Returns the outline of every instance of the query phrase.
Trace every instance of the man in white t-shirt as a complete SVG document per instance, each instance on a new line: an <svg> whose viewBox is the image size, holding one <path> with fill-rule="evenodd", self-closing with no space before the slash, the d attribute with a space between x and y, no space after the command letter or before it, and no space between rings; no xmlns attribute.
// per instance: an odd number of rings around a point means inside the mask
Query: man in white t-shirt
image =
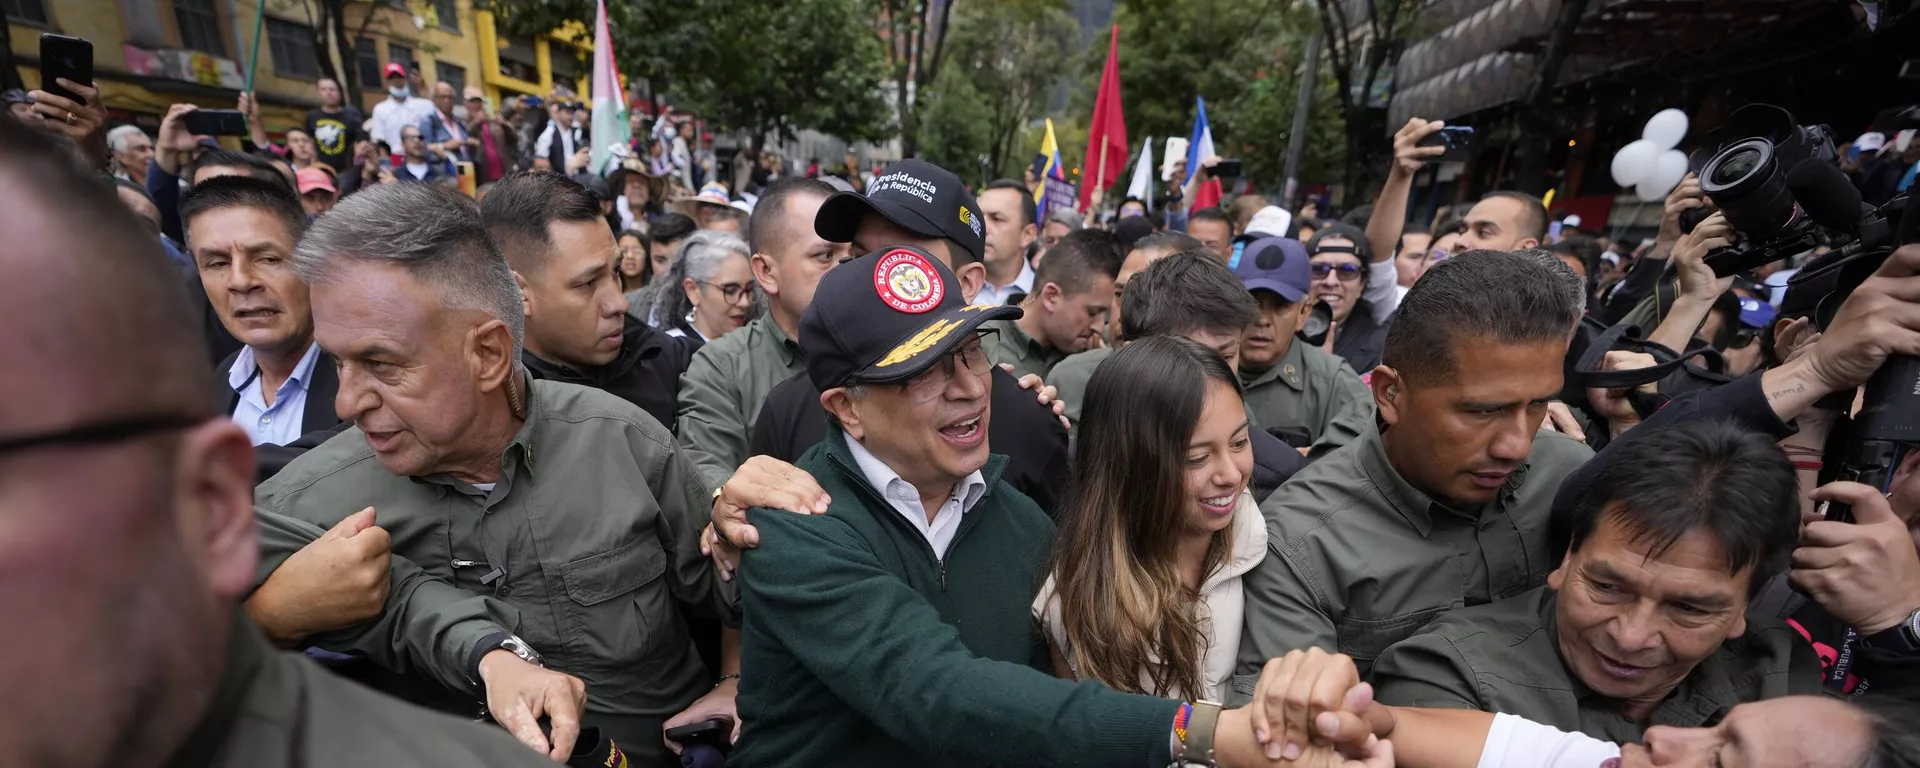
<svg viewBox="0 0 1920 768"><path fill-rule="evenodd" d="M391 163L397 167L403 162L403 142L401 131L408 126L419 126L426 117L436 111L430 100L413 95L409 89L406 66L397 61L388 63L383 70L390 98L375 105L366 132L373 139L386 141L393 152Z"/></svg>

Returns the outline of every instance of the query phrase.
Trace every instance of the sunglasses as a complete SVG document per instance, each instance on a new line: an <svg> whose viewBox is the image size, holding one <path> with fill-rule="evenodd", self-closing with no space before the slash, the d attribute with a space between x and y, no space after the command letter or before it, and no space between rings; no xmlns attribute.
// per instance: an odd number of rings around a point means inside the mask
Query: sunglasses
<svg viewBox="0 0 1920 768"><path fill-rule="evenodd" d="M1330 274L1337 273L1339 282L1353 282L1361 278L1361 266L1353 264L1346 264L1312 263L1310 267L1312 278L1316 280L1324 279Z"/></svg>

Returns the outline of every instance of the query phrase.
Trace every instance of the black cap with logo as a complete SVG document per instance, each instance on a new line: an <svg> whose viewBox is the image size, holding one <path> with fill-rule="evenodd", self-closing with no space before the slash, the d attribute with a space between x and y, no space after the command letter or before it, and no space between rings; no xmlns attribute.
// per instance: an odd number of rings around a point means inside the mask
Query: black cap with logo
<svg viewBox="0 0 1920 768"><path fill-rule="evenodd" d="M851 242L861 219L868 212L876 213L902 228L924 237L949 239L970 256L964 263L982 261L984 257L984 223L975 196L965 188L955 174L919 159L907 159L889 166L873 179L865 196L855 192L837 192L823 204L816 217L815 228L818 235L829 242Z"/></svg>
<svg viewBox="0 0 1920 768"><path fill-rule="evenodd" d="M1021 317L1020 307L967 305L954 273L927 251L904 246L892 246L837 266L823 276L801 321L799 339L809 377L821 392L852 383L898 383L913 378L963 343L980 324L993 319Z"/></svg>

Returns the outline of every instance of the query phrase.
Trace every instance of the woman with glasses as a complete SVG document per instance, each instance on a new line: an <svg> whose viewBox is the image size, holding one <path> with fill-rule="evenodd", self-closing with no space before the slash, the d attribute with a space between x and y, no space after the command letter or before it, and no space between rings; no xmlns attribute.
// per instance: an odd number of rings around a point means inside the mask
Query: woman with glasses
<svg viewBox="0 0 1920 768"><path fill-rule="evenodd" d="M653 265L647 235L637 230L629 229L620 233L617 240L618 254L615 266L622 280L623 291L635 290L649 283L653 276Z"/></svg>
<svg viewBox="0 0 1920 768"><path fill-rule="evenodd" d="M1306 244L1310 259L1311 296L1316 302L1325 301L1332 310L1334 325L1327 338L1330 352L1344 358L1355 371L1363 375L1373 370L1379 363L1391 311L1378 308L1364 298L1372 252L1365 232L1350 224L1334 223L1323 227Z"/></svg>
<svg viewBox="0 0 1920 768"><path fill-rule="evenodd" d="M1237 656L1243 610L1242 576L1264 558L1267 541L1265 521L1247 488L1254 464L1249 425L1235 373L1213 349L1183 337L1153 336L1128 343L1097 369L1089 382L1073 460L1073 481L1059 514L1049 578L1033 606L1049 637L1057 676L1096 681L1116 690L1179 699L1225 700Z"/></svg>
<svg viewBox="0 0 1920 768"><path fill-rule="evenodd" d="M692 235L682 247L681 254L667 277L666 288L656 296L655 317L668 328L668 335L690 338L704 344L741 327L758 314L756 287L749 263L749 247L739 237L726 233L702 230Z"/></svg>

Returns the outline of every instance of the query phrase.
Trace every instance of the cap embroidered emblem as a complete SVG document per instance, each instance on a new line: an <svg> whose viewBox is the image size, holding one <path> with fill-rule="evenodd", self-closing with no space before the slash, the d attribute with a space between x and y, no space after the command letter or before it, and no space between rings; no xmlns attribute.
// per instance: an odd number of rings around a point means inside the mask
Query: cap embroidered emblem
<svg viewBox="0 0 1920 768"><path fill-rule="evenodd" d="M884 303L896 310L911 314L925 313L937 307L944 297L945 286L937 271L926 258L910 250L896 249L885 254L876 264L873 278L876 292Z"/></svg>
<svg viewBox="0 0 1920 768"><path fill-rule="evenodd" d="M982 223L964 204L959 207L959 219L971 229L976 236L984 237Z"/></svg>

